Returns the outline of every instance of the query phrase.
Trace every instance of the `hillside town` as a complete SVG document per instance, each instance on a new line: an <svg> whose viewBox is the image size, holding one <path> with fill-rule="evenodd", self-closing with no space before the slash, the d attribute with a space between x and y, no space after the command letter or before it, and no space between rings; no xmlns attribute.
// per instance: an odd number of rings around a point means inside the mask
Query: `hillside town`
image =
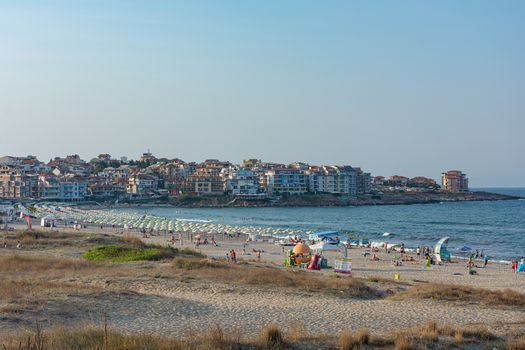
<svg viewBox="0 0 525 350"><path fill-rule="evenodd" d="M411 191L418 192L433 191L468 192L468 180L463 172L455 170L442 173L440 187L435 180L421 176L412 178L396 175L386 178L382 176L373 176L360 168L348 165L324 165L320 166L297 162L286 164L264 162L258 159L244 160L242 164L233 164L228 161L209 159L201 163L188 162L178 159L157 158L151 152L146 152L137 160L129 160L124 157L117 160L106 154L101 154L87 162L76 155L69 155L64 158L56 157L46 163L38 160L35 156L18 157L10 156L0 157L0 199L30 199L50 201L106 201L115 200L130 201L151 198L170 198L184 196L229 196L255 200L283 196L314 194L330 194L351 198L389 191Z"/></svg>

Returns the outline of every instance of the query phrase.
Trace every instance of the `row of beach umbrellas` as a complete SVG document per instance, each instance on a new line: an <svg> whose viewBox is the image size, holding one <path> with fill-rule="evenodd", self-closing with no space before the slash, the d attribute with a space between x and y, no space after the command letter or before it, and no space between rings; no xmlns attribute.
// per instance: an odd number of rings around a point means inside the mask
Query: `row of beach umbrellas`
<svg viewBox="0 0 525 350"><path fill-rule="evenodd" d="M136 229L143 229L161 232L165 231L199 233L224 234L255 234L263 236L270 236L278 238L282 238L292 236L304 237L312 232L294 229L258 226L238 225L230 225L222 223L216 223L209 220L195 220L160 216L135 212L127 212L115 210L82 209L73 207L40 204L35 206L34 210L32 214L38 218L44 218L48 220L60 220L66 222L88 223L96 225L113 226L131 230Z"/></svg>

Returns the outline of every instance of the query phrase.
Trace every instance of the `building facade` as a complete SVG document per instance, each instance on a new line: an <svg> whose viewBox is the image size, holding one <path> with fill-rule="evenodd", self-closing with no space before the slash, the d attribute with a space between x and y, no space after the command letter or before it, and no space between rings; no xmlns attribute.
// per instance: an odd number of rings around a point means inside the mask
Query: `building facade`
<svg viewBox="0 0 525 350"><path fill-rule="evenodd" d="M265 178L265 183L268 195L280 195L285 194L294 195L298 195L307 193L309 189L309 176L306 171L292 168L283 168L279 169L274 169L267 172Z"/></svg>
<svg viewBox="0 0 525 350"><path fill-rule="evenodd" d="M260 192L259 178L252 170L244 169L239 169L229 174L228 183L228 188L231 195L236 196L257 196Z"/></svg>
<svg viewBox="0 0 525 350"><path fill-rule="evenodd" d="M442 173L441 180L442 189L451 192L468 192L469 190L468 183L468 179L465 174L458 170L451 170L446 172Z"/></svg>

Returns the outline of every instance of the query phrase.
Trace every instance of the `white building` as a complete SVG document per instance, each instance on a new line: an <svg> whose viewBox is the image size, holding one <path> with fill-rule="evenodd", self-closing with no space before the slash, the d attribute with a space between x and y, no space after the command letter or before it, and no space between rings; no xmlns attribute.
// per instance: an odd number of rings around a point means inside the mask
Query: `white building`
<svg viewBox="0 0 525 350"><path fill-rule="evenodd" d="M228 179L228 185L229 190L233 196L254 196L259 194L259 177L251 170L244 169L240 169L234 171L229 174Z"/></svg>
<svg viewBox="0 0 525 350"><path fill-rule="evenodd" d="M309 172L309 191L315 193L325 193L347 195L352 196L356 196L357 192L357 180L356 173L351 166L342 167L332 166L323 166L318 168L312 168Z"/></svg>

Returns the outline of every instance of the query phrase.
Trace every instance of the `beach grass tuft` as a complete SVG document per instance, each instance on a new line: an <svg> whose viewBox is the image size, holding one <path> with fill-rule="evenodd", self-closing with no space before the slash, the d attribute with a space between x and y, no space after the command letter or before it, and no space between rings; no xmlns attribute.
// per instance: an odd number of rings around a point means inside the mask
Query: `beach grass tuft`
<svg viewBox="0 0 525 350"><path fill-rule="evenodd" d="M272 324L264 328L263 329L261 335L261 341L264 348L269 349L279 349L283 347L285 343L283 334L278 325Z"/></svg>

